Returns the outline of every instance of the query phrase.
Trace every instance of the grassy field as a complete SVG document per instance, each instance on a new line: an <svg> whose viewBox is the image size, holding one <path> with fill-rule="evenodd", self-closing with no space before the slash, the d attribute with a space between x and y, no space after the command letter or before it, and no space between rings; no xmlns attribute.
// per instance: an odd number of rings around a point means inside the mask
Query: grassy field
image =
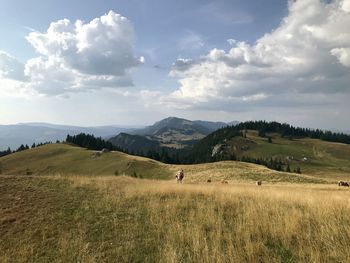
<svg viewBox="0 0 350 263"><path fill-rule="evenodd" d="M286 138L282 138L279 134L269 134L272 138L272 143L268 143L267 138L258 137L257 131L248 131L246 139L239 137L233 138L230 143L232 150L235 146L237 150L233 152L238 156L249 156L257 158L268 158L272 157L276 158L280 158L285 161L287 157L294 157L289 162L292 170L297 167L300 167L303 173L315 176L316 177L332 179L344 179L350 176L350 145L339 143L335 143L312 139L307 138L290 140ZM240 150L241 147L247 147L247 150ZM302 161L305 156L308 161Z"/></svg>
<svg viewBox="0 0 350 263"><path fill-rule="evenodd" d="M248 183L224 184L186 184L178 185L171 181L143 180L122 176L8 176L1 175L0 183L0 262L211 262L350 262L350 202L350 191L333 185L319 184L269 184L258 187Z"/></svg>
<svg viewBox="0 0 350 263"><path fill-rule="evenodd" d="M193 165L167 165L147 158L132 156L118 152L105 153L100 156L96 156L96 152L64 144L53 144L23 151L0 158L0 163L2 174L23 175L29 174L40 175L67 175L71 174L78 175L127 175L140 178L155 179L174 179L175 172L182 168L185 170L186 177L186 181L194 183L205 182L210 179L214 182L218 182L224 179L233 182L254 182L257 180L262 180L266 182L283 183L316 183L333 182L334 180L330 179L326 180L312 176L302 174L286 173L274 171L262 166L247 163L230 161Z"/></svg>
<svg viewBox="0 0 350 263"><path fill-rule="evenodd" d="M65 144L51 144L16 153L0 158L0 162L3 174L24 175L28 173L50 175L56 174L107 175L117 175L126 174L132 176L136 176L149 178L168 179L173 176L165 164L149 159L135 156L131 156L120 152L115 152L105 153L97 156L95 151L86 150L86 149Z"/></svg>

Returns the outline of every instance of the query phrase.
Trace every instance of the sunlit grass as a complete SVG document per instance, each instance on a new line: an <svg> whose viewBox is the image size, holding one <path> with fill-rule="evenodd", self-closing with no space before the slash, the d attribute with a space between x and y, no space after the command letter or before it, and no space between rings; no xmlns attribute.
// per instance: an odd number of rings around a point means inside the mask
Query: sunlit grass
<svg viewBox="0 0 350 263"><path fill-rule="evenodd" d="M1 177L1 187L11 180L16 193L8 189L0 195L0 205L4 212L0 216L1 227L0 262L45 262L50 261L77 262L239 262L348 262L350 258L350 200L350 191L331 185L303 184L265 185L258 187L250 183L210 184L186 184L178 185L174 182L165 181L139 180L123 176L113 177L54 176L56 177ZM22 208L9 197L12 193L14 197L20 195L24 203ZM25 207L27 219L23 219L23 207Z"/></svg>

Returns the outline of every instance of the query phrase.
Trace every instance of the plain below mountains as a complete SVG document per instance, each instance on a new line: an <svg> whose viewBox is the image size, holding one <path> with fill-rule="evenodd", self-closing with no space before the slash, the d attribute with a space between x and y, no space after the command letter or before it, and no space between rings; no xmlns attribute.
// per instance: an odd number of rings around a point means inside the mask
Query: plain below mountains
<svg viewBox="0 0 350 263"><path fill-rule="evenodd" d="M118 135L109 139L115 146L128 151L141 151L146 152L151 149L154 149L158 147L164 147L181 149L190 146L192 146L197 142L214 131L229 125L234 125L238 123L238 121L234 121L229 123L221 122L215 122L196 120L198 121L192 121L185 119L174 117L170 117L159 121L152 125L142 129L137 129L127 133L121 133Z"/></svg>

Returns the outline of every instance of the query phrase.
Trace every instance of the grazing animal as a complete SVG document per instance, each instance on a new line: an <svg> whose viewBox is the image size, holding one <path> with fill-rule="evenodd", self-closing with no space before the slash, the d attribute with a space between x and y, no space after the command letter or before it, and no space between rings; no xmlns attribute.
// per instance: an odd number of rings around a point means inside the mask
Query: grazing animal
<svg viewBox="0 0 350 263"><path fill-rule="evenodd" d="M207 180L207 183L211 183L212 182L210 178Z"/></svg>
<svg viewBox="0 0 350 263"><path fill-rule="evenodd" d="M338 186L349 187L349 183L345 181L338 181Z"/></svg>
<svg viewBox="0 0 350 263"><path fill-rule="evenodd" d="M259 186L263 185L262 184L262 181L256 181L256 185Z"/></svg>
<svg viewBox="0 0 350 263"><path fill-rule="evenodd" d="M228 181L224 180L222 180L221 183L224 184L228 184Z"/></svg>
<svg viewBox="0 0 350 263"><path fill-rule="evenodd" d="M176 176L177 182L178 183L182 183L182 181L184 177L184 170L182 169L177 172L175 178Z"/></svg>

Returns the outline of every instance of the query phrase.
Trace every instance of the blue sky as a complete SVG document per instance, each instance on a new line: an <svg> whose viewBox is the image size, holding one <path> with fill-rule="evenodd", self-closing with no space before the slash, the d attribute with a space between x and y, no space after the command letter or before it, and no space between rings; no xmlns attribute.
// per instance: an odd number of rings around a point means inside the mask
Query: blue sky
<svg viewBox="0 0 350 263"><path fill-rule="evenodd" d="M85 125L122 124L143 125L171 115L193 119L202 119L223 121L257 119L278 120L309 127L350 129L349 123L342 121L350 110L347 101L349 97L350 37L347 29L350 25L350 4L348 0L321 1L313 0L283 1L279 0L257 1L230 0L208 1L189 0L169 1L160 0L142 1L138 0L118 1L26 1L2 0L0 4L0 101L0 123L34 122L41 121L66 124Z"/></svg>

